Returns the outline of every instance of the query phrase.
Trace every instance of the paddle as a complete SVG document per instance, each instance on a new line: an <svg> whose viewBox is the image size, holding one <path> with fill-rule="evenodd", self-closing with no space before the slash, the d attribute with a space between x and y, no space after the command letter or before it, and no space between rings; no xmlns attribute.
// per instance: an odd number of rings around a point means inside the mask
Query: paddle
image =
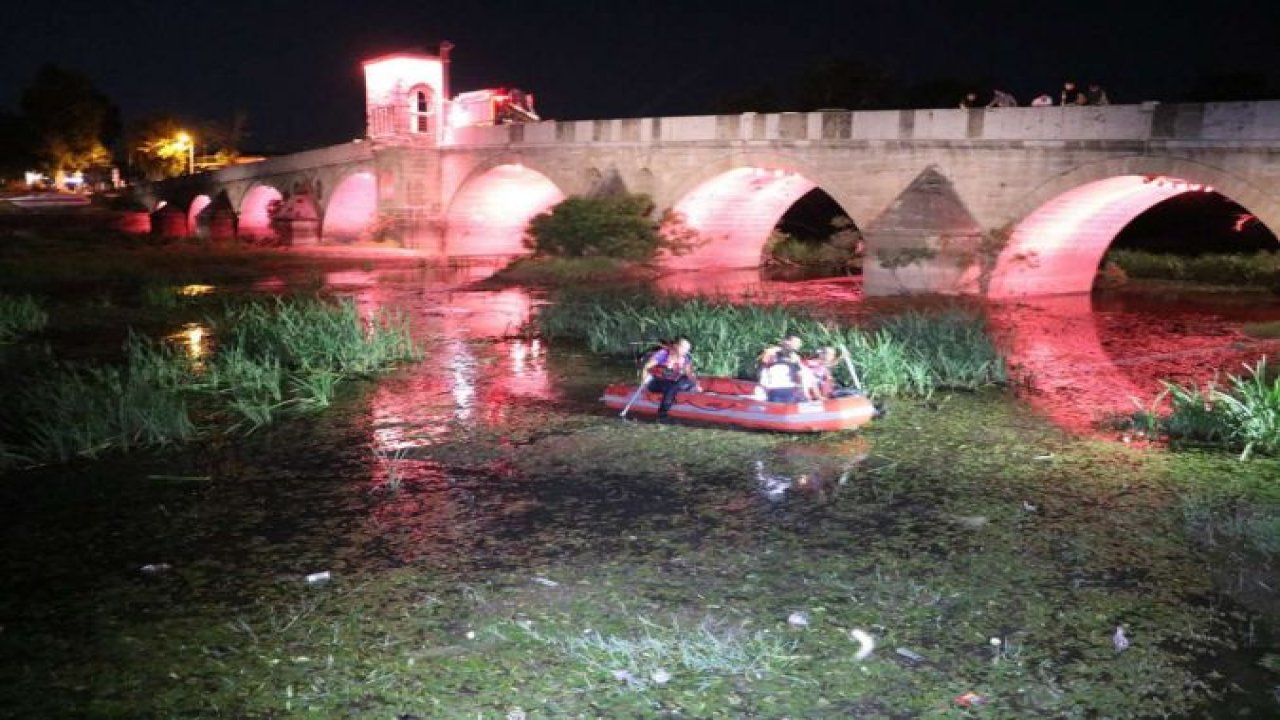
<svg viewBox="0 0 1280 720"><path fill-rule="evenodd" d="M619 417L625 418L630 408L639 397L648 383L648 378L644 378L640 383L636 390L633 394L630 399L621 411Z"/></svg>
<svg viewBox="0 0 1280 720"><path fill-rule="evenodd" d="M837 342L836 347L840 352L842 358L851 376L853 382L857 390L863 391L863 387L855 368L851 361L851 355L846 346L843 342ZM826 336L829 341L834 340L836 336L826 327L825 323L818 322L818 325Z"/></svg>
<svg viewBox="0 0 1280 720"><path fill-rule="evenodd" d="M864 390L860 382L859 377L854 366L851 361L849 352L842 342L837 346L840 351L847 368L851 375L854 385L860 391Z"/></svg>

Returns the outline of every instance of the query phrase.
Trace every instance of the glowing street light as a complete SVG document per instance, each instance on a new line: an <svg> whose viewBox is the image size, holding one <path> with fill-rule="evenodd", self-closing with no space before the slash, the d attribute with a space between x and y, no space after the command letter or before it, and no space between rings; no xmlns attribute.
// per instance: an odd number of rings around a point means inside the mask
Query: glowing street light
<svg viewBox="0 0 1280 720"><path fill-rule="evenodd" d="M179 149L186 149L187 153L187 174L194 174L194 140L189 133L182 131L177 134L175 138Z"/></svg>

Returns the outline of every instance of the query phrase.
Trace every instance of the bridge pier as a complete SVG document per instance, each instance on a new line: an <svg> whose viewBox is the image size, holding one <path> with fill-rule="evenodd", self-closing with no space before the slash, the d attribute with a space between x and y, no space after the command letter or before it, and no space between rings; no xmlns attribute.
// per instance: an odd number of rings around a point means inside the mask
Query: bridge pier
<svg viewBox="0 0 1280 720"><path fill-rule="evenodd" d="M925 169L863 232L866 248L864 267L864 294L883 295L924 293L963 294L982 294L995 261L991 252L992 238L974 218L957 193L951 182L933 166Z"/></svg>

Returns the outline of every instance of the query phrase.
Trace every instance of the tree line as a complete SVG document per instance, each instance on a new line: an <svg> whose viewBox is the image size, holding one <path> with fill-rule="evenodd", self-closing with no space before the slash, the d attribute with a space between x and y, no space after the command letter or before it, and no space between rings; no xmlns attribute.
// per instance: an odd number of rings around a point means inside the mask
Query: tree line
<svg viewBox="0 0 1280 720"><path fill-rule="evenodd" d="M21 94L16 111L0 109L0 182L20 181L27 171L37 171L53 179L74 172L115 166L124 168L126 175L134 179L160 179L186 173L195 155L216 156L227 162L236 156L246 132L245 116L239 112L226 122L187 120L165 113L140 116L124 125L119 108L83 72L45 63ZM194 143L189 150L181 143Z"/></svg>

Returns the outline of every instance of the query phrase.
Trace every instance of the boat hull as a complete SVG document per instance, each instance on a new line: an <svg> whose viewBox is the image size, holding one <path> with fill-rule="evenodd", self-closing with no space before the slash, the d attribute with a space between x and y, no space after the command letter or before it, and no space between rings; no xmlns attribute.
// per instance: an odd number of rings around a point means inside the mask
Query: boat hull
<svg viewBox="0 0 1280 720"><path fill-rule="evenodd" d="M819 432L855 429L869 422L877 413L870 399L860 395L797 403L767 402L756 397L756 383L726 378L700 378L703 393L680 392L668 415L681 419L753 429L786 432ZM627 414L656 415L662 394L646 390L635 396L637 386L615 384L607 387L601 399L608 407L621 410L635 397Z"/></svg>

